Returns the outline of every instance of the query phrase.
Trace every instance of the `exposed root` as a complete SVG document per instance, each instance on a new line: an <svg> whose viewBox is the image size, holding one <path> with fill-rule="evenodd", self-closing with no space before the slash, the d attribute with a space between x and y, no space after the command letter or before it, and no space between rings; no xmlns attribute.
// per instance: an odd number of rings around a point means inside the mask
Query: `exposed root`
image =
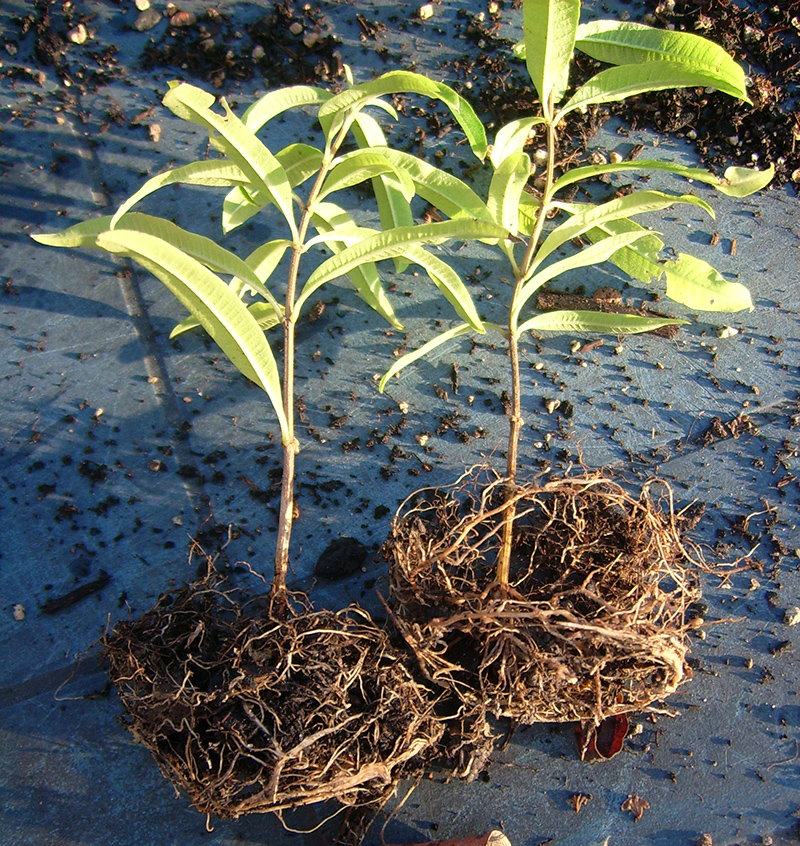
<svg viewBox="0 0 800 846"><path fill-rule="evenodd" d="M687 664L688 606L700 597L698 575L703 563L695 547L682 538L681 522L674 512L670 488L660 481L648 482L637 499L602 474L590 474L517 487L511 583L505 586L494 583L494 566L503 522L505 479L466 476L451 488L426 491L403 505L384 548L391 561L390 601L398 625L427 678L453 691L471 714L480 709L524 723L592 720L596 725L611 715L641 710L674 692L692 673Z"/></svg>
<svg viewBox="0 0 800 846"><path fill-rule="evenodd" d="M119 624L104 643L111 676L126 712L122 722L150 750L163 774L186 792L199 811L226 819L248 813L281 812L294 807L333 799L350 807L382 802L400 778L419 771L441 737L442 728L432 714L435 702L415 681L384 633L363 610L353 607L339 613L283 610L270 612L265 602L246 601L209 568L209 576L184 588L166 593L142 619Z"/></svg>

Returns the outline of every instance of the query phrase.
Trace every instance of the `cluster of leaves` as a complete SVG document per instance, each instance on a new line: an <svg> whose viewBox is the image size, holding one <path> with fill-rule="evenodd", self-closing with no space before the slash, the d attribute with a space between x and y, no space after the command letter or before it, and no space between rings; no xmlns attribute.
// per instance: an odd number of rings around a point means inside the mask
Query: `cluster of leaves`
<svg viewBox="0 0 800 846"><path fill-rule="evenodd" d="M554 163L559 127L569 112L651 91L686 86L708 86L747 100L744 72L721 48L697 36L607 20L579 25L580 0L524 0L524 39L518 47L541 103L541 113L503 125L490 148L483 125L469 104L450 88L413 72L395 71L357 86L348 70L348 88L337 95L309 85L270 91L238 118L222 98L219 113L213 95L185 83L173 83L163 102L175 115L205 129L218 155L161 173L144 184L112 215L81 223L59 234L34 236L41 243L64 247L93 247L134 260L162 281L191 314L172 334L202 325L238 369L267 394L279 422L284 450L284 469L275 584L282 590L288 559L296 439L294 432L294 329L303 308L322 285L347 275L365 303L393 326L401 326L378 276L377 262L392 259L399 271L413 263L423 269L453 307L460 321L393 364L380 383L443 344L467 333L500 332L511 350L512 407L507 476L513 482L521 418L517 339L526 331L642 332L681 320L576 311L530 313L530 299L544 284L564 274L609 260L642 284L665 277L667 296L694 309L732 311L753 306L746 287L726 280L704 261L685 254L665 263L660 260L661 239L631 218L678 204L693 204L713 216L712 206L696 195L643 190L596 205L561 201L559 193L584 181L623 170L666 171L707 184L730 196L744 196L768 184L772 173L730 167L722 180L702 169L651 160L579 167L556 178ZM370 107L397 117L387 97L403 93L439 100L449 108L479 161L488 158L493 171L485 200L463 181L414 155L390 147ZM186 230L165 219L131 211L135 205L163 187L177 184L228 187L222 208L222 229L227 235L267 207L277 211L287 233L240 258L211 239ZM514 279L505 326L484 322L459 274L428 247L456 238L496 245L510 264ZM269 122L290 109L315 109L324 142L319 148L298 141L273 153L257 135ZM372 184L382 228L365 228L332 196L366 181ZM574 48L610 66L581 85L563 105ZM543 190L537 195L528 188L534 170L527 148L536 132L545 132L547 148ZM445 220L416 223L409 203L418 195L437 208ZM268 335L283 328L283 374L279 369ZM556 257L571 241L584 236L590 244L564 257ZM309 269L307 255L322 245L332 254ZM286 255L289 264L284 286L276 285L276 271ZM564 218L545 235L545 223L558 211ZM355 149L342 153L344 142L355 142Z"/></svg>
<svg viewBox="0 0 800 846"><path fill-rule="evenodd" d="M401 325L381 284L376 263L392 258L400 269L413 262L424 269L466 324L479 333L485 329L463 282L455 271L426 247L453 238L504 239L508 232L490 218L456 220L416 225L409 204L415 193L413 177L388 147L381 125L365 108L377 108L397 117L386 97L409 92L446 103L480 156L488 149L483 126L468 103L451 89L415 73L397 71L360 85L354 85L337 95L312 86L296 86L267 93L238 118L222 98L222 114L215 109L215 96L189 84L172 83L163 104L179 117L208 130L210 144L220 155L166 171L152 178L120 206L116 213L74 225L61 233L34 236L39 243L62 247L91 247L131 259L159 278L191 314L174 329L173 336L199 325L210 334L237 369L266 393L277 416L284 448L284 471L275 586L283 588L291 525L294 457L298 447L294 433L294 329L305 305L320 286L346 275L366 304L396 328ZM155 191L175 184L229 188L222 206L222 230L227 235L268 206L279 212L287 236L267 241L243 259L209 238L187 230L166 219L131 210ZM289 109L315 109L325 144L291 143L273 154L257 135L266 124ZM333 196L366 181L371 182L381 222L381 230L361 226ZM282 375L268 333L283 328L284 348ZM331 255L309 270L305 258L320 246ZM289 263L284 285L276 284L277 269L286 255ZM346 140L356 142L353 151L341 152Z"/></svg>

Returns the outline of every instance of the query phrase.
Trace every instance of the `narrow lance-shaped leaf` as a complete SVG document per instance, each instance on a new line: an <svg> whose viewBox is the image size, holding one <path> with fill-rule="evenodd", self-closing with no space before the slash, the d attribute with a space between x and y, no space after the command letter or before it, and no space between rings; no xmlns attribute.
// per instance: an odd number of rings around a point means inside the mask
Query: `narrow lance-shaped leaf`
<svg viewBox="0 0 800 846"><path fill-rule="evenodd" d="M721 46L699 35L673 30L659 29L636 23L601 20L582 24L578 29L575 47L598 61L614 65L650 63L661 60L687 62L701 68L707 76L718 80L732 96L748 101L744 70Z"/></svg>
<svg viewBox="0 0 800 846"><path fill-rule="evenodd" d="M223 203L222 226L224 233L228 233L239 227L272 201L263 193L259 195L253 193L250 183L238 186L228 193ZM290 187L294 188L301 184L318 171L322 160L322 152L316 148L300 142L286 146L274 156L283 168Z"/></svg>
<svg viewBox="0 0 800 846"><path fill-rule="evenodd" d="M521 289L511 316L513 323L517 321L520 311L535 292L549 281L569 271L579 268L599 264L607 260L617 251L649 235L646 230L641 229L622 233L606 238L594 244L584 247L572 255L548 265L529 277Z"/></svg>
<svg viewBox="0 0 800 846"><path fill-rule="evenodd" d="M232 280L230 287L240 298L247 290L256 293L262 293L262 288L266 288L266 283L280 262L287 249L291 248L291 242L286 239L275 239L262 245L249 254L245 260L246 265L251 268L252 272L261 282L261 287L254 288L244 279L237 277ZM267 298L282 316L283 308L270 297Z"/></svg>
<svg viewBox="0 0 800 846"><path fill-rule="evenodd" d="M686 62L659 60L641 64L630 64L609 68L599 72L578 89L553 119L559 123L569 112L596 104L615 102L646 92L687 87L711 87L738 97L736 88L706 72L703 67Z"/></svg>
<svg viewBox="0 0 800 846"><path fill-rule="evenodd" d="M188 231L165 219L137 213L129 213L116 228L120 230L139 232L155 236L168 242L211 269L237 277L244 283L271 303L280 312L281 307L248 263L233 253L217 244L214 240Z"/></svg>
<svg viewBox="0 0 800 846"><path fill-rule="evenodd" d="M188 231L165 219L131 211L123 217L114 230L110 229L113 217L106 216L79 223L59 233L31 236L38 242L49 246L101 248L97 240L100 234L111 231L121 231L153 236L172 243L186 254L213 270L241 277L242 283L249 286L280 310L272 295L246 262L211 239Z"/></svg>
<svg viewBox="0 0 800 846"><path fill-rule="evenodd" d="M713 267L703 260L687 254L679 254L677 260L668 262L662 267L666 278L666 293L669 298L681 303L692 309L722 312L734 312L746 309L753 310L753 305L749 290L743 284L726 280Z"/></svg>
<svg viewBox="0 0 800 846"><path fill-rule="evenodd" d="M415 245L406 249L404 255L413 262L423 267L429 276L462 319L469 323L473 330L482 334L486 331L477 311L468 290L459 276L449 265L420 246Z"/></svg>
<svg viewBox="0 0 800 846"><path fill-rule="evenodd" d="M571 185L605 174L635 170L669 172L688 179L708 184L726 196L739 197L749 196L767 186L775 173L772 163L766 170L738 167L728 167L722 178L703 168L695 168L669 162L653 160L634 160L636 161L583 166L569 170L554 183L548 198L552 198L558 192Z"/></svg>
<svg viewBox="0 0 800 846"><path fill-rule="evenodd" d="M493 175L490 185L487 200L487 206L494 220L513 235L517 234L519 222L519 207L521 194L530 176L531 164L529 156L524 153L517 153L506 158L497 169Z"/></svg>
<svg viewBox="0 0 800 846"><path fill-rule="evenodd" d="M131 257L156 276L196 318L240 372L264 390L272 404L280 423L284 444L288 439L288 428L282 405L280 380L275 359L263 332L242 302L217 275L173 245L148 234L118 229L98 235L97 242L99 247L111 252Z"/></svg>
<svg viewBox="0 0 800 846"><path fill-rule="evenodd" d="M702 208L714 219L714 211L708 203L693 195L672 195L657 191L640 191L609 201L598 206L590 206L587 210L576 213L571 219L560 225L549 234L538 251L535 261L531 265L531 274L537 267L551 253L566 242L603 223L647 212L662 210L679 203L695 205Z"/></svg>
<svg viewBox="0 0 800 846"><path fill-rule="evenodd" d="M112 229L116 226L121 217L145 197L166 186L176 184L211 186L226 186L248 184L248 178L237 164L224 160L211 160L209 161L197 161L181 167L161 173L150 179L137 191L124 202L113 216L111 224Z"/></svg>
<svg viewBox="0 0 800 846"><path fill-rule="evenodd" d="M437 336L417 349L398 358L380 380L379 385L379 392L383 392L388 381L395 375L419 359L428 356L432 351L456 338L473 331L473 327L465 323L457 326Z"/></svg>
<svg viewBox="0 0 800 846"><path fill-rule="evenodd" d="M340 253L348 245L376 233L371 230L361 230L344 210L332 203L320 203L315 208L312 223L331 250L335 253ZM402 325L397 318L390 302L383 288L375 262L365 262L349 271L348 277L364 302L395 328L402 329ZM302 307L304 300L299 300L295 307L295 314Z"/></svg>
<svg viewBox="0 0 800 846"><path fill-rule="evenodd" d="M267 93L249 107L242 116L242 121L252 133L256 133L268 122L276 117L293 108L320 105L333 97L330 92L311 86L298 85L271 91Z"/></svg>
<svg viewBox="0 0 800 846"><path fill-rule="evenodd" d="M554 106L562 100L568 83L569 65L573 52L581 5L580 0L524 0L523 5L523 23L526 67L540 99L545 117L549 119L551 98Z"/></svg>
<svg viewBox="0 0 800 846"><path fill-rule="evenodd" d="M654 330L665 326L686 324L688 321L676 319L655 317L644 317L636 315L614 314L601 312L574 310L560 310L551 312L543 312L527 320L519 326L518 332L533 331L576 332L595 332L615 335L640 333Z"/></svg>
<svg viewBox="0 0 800 846"><path fill-rule="evenodd" d="M504 125L497 133L490 152L490 161L495 168L499 168L500 164L508 157L516 153L523 152L529 138L532 128L545 122L544 117L529 117L514 120Z"/></svg>
<svg viewBox="0 0 800 846"><path fill-rule="evenodd" d="M224 117L211 109L216 99L212 95L186 83L172 84L163 101L164 105L178 116L208 129L211 143L238 165L248 178L255 194L265 194L282 212L294 235L296 231L290 185L281 165L265 146L230 109L224 98L220 101L225 111Z"/></svg>
<svg viewBox="0 0 800 846"><path fill-rule="evenodd" d="M492 216L484 202L476 192L460 179L408 153L390 148L382 148L379 152L410 177L417 194L445 215L451 219L468 217L480 220L493 221Z"/></svg>
<svg viewBox="0 0 800 846"><path fill-rule="evenodd" d="M411 226L414 222L406 184L391 174L381 174L372 179L372 183L382 228L386 230L402 226ZM356 115L351 130L358 146L363 149L387 148L387 140L379 123L371 116L362 111ZM399 273L406 269L407 263L400 259L395 259L395 270Z"/></svg>
<svg viewBox="0 0 800 846"><path fill-rule="evenodd" d="M75 224L60 232L50 233L32 234L31 238L38 243L49 246L66 248L85 247L98 248L96 241L97 237L100 233L109 231L113 216L107 215L85 221Z"/></svg>
<svg viewBox="0 0 800 846"><path fill-rule="evenodd" d="M396 167L385 157L370 150L360 149L347 154L335 161L317 197L321 200L333 192L349 188L383 174L390 173L399 181L403 178ZM413 196L413 185L411 191Z"/></svg>
<svg viewBox="0 0 800 846"><path fill-rule="evenodd" d="M260 301L247 305L247 309L256 322L264 333L282 322L282 317L277 314L271 304L267 302ZM192 314L174 326L168 337L172 340L187 332L200 327L199 322Z"/></svg>
<svg viewBox="0 0 800 846"><path fill-rule="evenodd" d="M463 219L409 227L403 227L377 234L344 250L339 254L328 259L311 274L298 298L298 302L307 299L319 286L348 273L352 268L369 261L374 262L407 254L407 249L416 245L441 243L454 238L468 240L472 238L502 238L508 233L495 223Z"/></svg>
<svg viewBox="0 0 800 846"><path fill-rule="evenodd" d="M440 100L447 106L465 134L475 155L481 160L486 156L487 146L485 131L482 123L467 100L442 83L435 82L420 74L407 71L391 71L369 82L360 84L337 95L322 106L319 112L319 120L329 138L337 114L340 121L343 113L362 108L376 97L393 94L412 93Z"/></svg>
<svg viewBox="0 0 800 846"><path fill-rule="evenodd" d="M664 245L660 238L634 221L625 218L605 223L598 227L588 230L585 234L594 243L614 235L637 231L644 233L644 237L634 243L614 252L608 260L632 278L648 285L662 275L663 269L659 259L659 254Z"/></svg>

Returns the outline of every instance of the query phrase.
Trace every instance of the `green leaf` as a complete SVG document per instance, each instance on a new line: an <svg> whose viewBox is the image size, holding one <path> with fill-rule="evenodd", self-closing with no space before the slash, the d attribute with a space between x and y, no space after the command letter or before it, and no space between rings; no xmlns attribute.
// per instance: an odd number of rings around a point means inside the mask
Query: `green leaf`
<svg viewBox="0 0 800 846"><path fill-rule="evenodd" d="M762 171L749 168L735 167L730 167L726 169L723 180L713 186L721 193L736 198L748 196L766 187L773 178L775 169L774 164L770 164L768 168Z"/></svg>
<svg viewBox="0 0 800 846"><path fill-rule="evenodd" d="M381 379L379 383L379 390L382 394L387 383L392 377L417 360L426 356L436 348L458 337L471 332L473 328L468 324L461 324L437 336L419 348L398 358Z"/></svg>
<svg viewBox="0 0 800 846"><path fill-rule="evenodd" d="M244 186L236 186L225 198L223 202L222 225L223 233L228 234L240 226L260 211L268 204L269 200L265 199L261 202L256 202L253 197Z"/></svg>
<svg viewBox="0 0 800 846"><path fill-rule="evenodd" d="M395 166L383 156L371 150L359 149L347 154L334 162L317 198L321 200L333 192L352 187L374 177L387 173L393 174L399 181L402 177ZM413 189L408 198L413 195Z"/></svg>
<svg viewBox="0 0 800 846"><path fill-rule="evenodd" d="M276 154L276 158L285 171L289 184L293 190L319 171L322 163L323 155L322 151L312 146L302 143L295 143L284 148Z"/></svg>
<svg viewBox="0 0 800 846"><path fill-rule="evenodd" d="M111 216L103 216L75 224L58 233L31 234L31 238L38 243L49 246L69 248L80 247L88 247L97 248L96 239L99 234L109 231L112 218Z"/></svg>
<svg viewBox="0 0 800 846"><path fill-rule="evenodd" d="M569 112L595 104L615 102L646 92L687 87L712 87L738 97L737 91L700 66L685 62L658 60L643 64L628 64L603 70L591 78L577 90L555 117L554 122L559 123Z"/></svg>
<svg viewBox="0 0 800 846"><path fill-rule="evenodd" d="M655 191L640 191L609 201L598 206L589 206L586 210L576 213L571 219L560 225L550 233L541 246L531 267L531 272L552 252L566 242L603 223L647 212L662 210L678 203L695 205L705 210L714 219L714 211L708 203L692 195L673 195Z"/></svg>
<svg viewBox="0 0 800 846"><path fill-rule="evenodd" d="M292 108L320 105L333 97L330 92L311 86L298 85L271 91L263 96L249 107L242 116L242 121L252 133L256 133L269 121Z"/></svg>
<svg viewBox="0 0 800 846"><path fill-rule="evenodd" d="M338 114L340 120L343 113L370 105L370 101L379 96L406 93L418 94L442 101L448 107L465 134L475 155L482 161L486 154L487 146L485 131L482 123L469 103L452 89L442 83L435 82L420 74L407 71L391 71L369 82L360 84L339 94L321 106L319 113L319 118L328 138L334 125L334 120Z"/></svg>
<svg viewBox="0 0 800 846"><path fill-rule="evenodd" d="M298 299L298 303L303 301L322 285L348 273L353 268L367 262L375 262L404 255L411 259L409 248L424 244L439 244L454 238L468 240L472 238L503 238L507 233L495 223L463 219L408 227L403 227L379 233L349 247L338 254L328 259L313 272L307 281Z"/></svg>
<svg viewBox="0 0 800 846"><path fill-rule="evenodd" d="M316 148L302 143L290 144L277 153L275 157L284 169L289 184L292 189L303 183L318 171L322 162L322 152ZM265 195L254 195L249 184L236 186L226 197L223 204L222 229L226 234L239 227L272 201Z"/></svg>
<svg viewBox="0 0 800 846"><path fill-rule="evenodd" d="M519 326L519 333L526 331L581 332L596 332L615 335L640 333L654 330L664 326L685 324L689 321L675 319L642 317L637 315L614 314L601 312L573 310L561 310L537 314Z"/></svg>
<svg viewBox="0 0 800 846"><path fill-rule="evenodd" d="M763 171L738 167L729 167L725 172L724 177L719 177L706 169L689 167L669 162L653 160L636 160L631 162L623 162L578 167L568 171L556 180L549 195L550 199L559 191L569 186L604 174L636 170L670 172L687 179L701 182L710 185L724 195L736 197L746 197L767 186L774 175L774 164Z"/></svg>
<svg viewBox="0 0 800 846"><path fill-rule="evenodd" d="M646 230L640 229L611 236L583 248L574 254L553 263L528 276L519 293L512 314L512 319L515 323L521 310L533 294L547 282L571 270L602 263L607 260L619 250L649 235Z"/></svg>
<svg viewBox="0 0 800 846"><path fill-rule="evenodd" d="M534 195L523 192L520 198L518 231L526 236L530 236L534 230L541 207L541 202Z"/></svg>
<svg viewBox="0 0 800 846"><path fill-rule="evenodd" d="M551 97L553 106L563 99L567 87L570 61L573 53L581 6L580 0L523 0L523 23L526 67L542 104L544 118L551 118Z"/></svg>
<svg viewBox="0 0 800 846"><path fill-rule="evenodd" d="M494 220L513 235L517 234L519 222L519 214L520 198L530 176L531 170L531 164L529 156L524 153L516 153L504 159L493 175L490 185L487 200L487 206Z"/></svg>
<svg viewBox="0 0 800 846"><path fill-rule="evenodd" d="M256 302L247 306L247 309L256 321L261 329L265 332L282 322L282 317L278 316L272 306L266 302ZM168 338L172 340L189 331L201 327L199 322L192 314L174 326Z"/></svg>
<svg viewBox="0 0 800 846"><path fill-rule="evenodd" d="M702 69L707 78L717 80L717 87L733 96L748 102L744 70L723 48L711 41L698 35L674 30L657 29L637 23L602 20L583 24L578 29L576 47L596 60L613 65L640 64L664 60L688 63Z"/></svg>
<svg viewBox="0 0 800 846"><path fill-rule="evenodd" d="M150 179L137 191L122 204L112 218L111 229L115 227L122 216L145 197L166 186L176 184L212 186L226 186L247 184L248 179L239 166L231 162L223 160L211 160L209 161L197 161L182 167L166 171Z"/></svg>
<svg viewBox="0 0 800 846"><path fill-rule="evenodd" d="M230 109L224 98L220 101L226 114L222 116L210 110L216 98L202 90L186 83L172 84L163 101L165 106L178 116L208 129L210 142L225 155L239 166L248 179L257 200L260 195L265 195L282 212L294 235L296 234L291 187L283 169L278 161L255 135Z"/></svg>
<svg viewBox="0 0 800 846"><path fill-rule="evenodd" d="M246 280L238 278L233 279L231 283L232 290L240 296L247 290L264 295L262 290L266 288L266 283L280 262L287 249L292 247L291 242L285 239L277 239L265 243L249 254L245 262L252 272L260 282L260 287L256 288L249 285ZM283 309L269 296L268 301L283 315Z"/></svg>
<svg viewBox="0 0 800 846"><path fill-rule="evenodd" d="M344 210L332 203L320 203L315 208L312 220L313 224L331 250L337 254L348 246L376 233L374 230L361 229ZM348 277L365 303L395 328L402 329L402 325L396 316L384 289L374 262L366 262L348 271ZM305 301L301 300L295 308L295 314Z"/></svg>
<svg viewBox="0 0 800 846"><path fill-rule="evenodd" d="M406 183L391 174L382 174L371 180L378 208L382 228L386 230L397 227L413 225L413 217ZM360 112L353 121L352 132L358 146L363 149L387 148L387 141L382 129L376 120L370 115ZM395 260L396 272L402 272L407 264L400 260Z"/></svg>
<svg viewBox="0 0 800 846"><path fill-rule="evenodd" d="M493 221L492 216L484 202L476 192L460 179L408 153L390 148L383 148L378 152L410 177L417 193L446 216L453 219L467 217L480 220Z"/></svg>
<svg viewBox="0 0 800 846"><path fill-rule="evenodd" d="M529 117L511 121L503 126L496 134L494 143L489 154L492 165L496 168L508 157L517 153L523 152L533 127L545 123L545 119L541 117Z"/></svg>
<svg viewBox="0 0 800 846"><path fill-rule="evenodd" d="M208 268L240 278L239 284L246 285L279 308L269 291L248 263L219 245L214 240L188 231L165 219L131 211L124 216L114 229L109 228L114 218L106 216L81 223L54 235L41 235L33 236L37 242L53 246L99 248L98 235L110 231L122 231L154 236L170 244Z"/></svg>
<svg viewBox="0 0 800 846"><path fill-rule="evenodd" d="M658 259L660 252L664 245L661 239L634 221L623 218L618 220L608 222L585 233L592 242L597 242L607 237L627 232L639 231L647 234L634 243L615 252L608 258L612 263L632 278L647 284L661 277L663 268Z"/></svg>
<svg viewBox="0 0 800 846"><path fill-rule="evenodd" d="M458 275L448 264L419 246L413 246L406 249L404 254L411 262L419 265L424 268L431 279L454 308L457 314L464 320L469 323L473 331L483 334L485 330L483 323L477 313L474 303L468 290Z"/></svg>
<svg viewBox="0 0 800 846"><path fill-rule="evenodd" d="M753 304L749 291L742 283L726 281L711 265L700 259L687 254L679 254L677 260L668 262L662 267L666 278L666 296L692 309L722 312L734 312L746 309L753 310Z"/></svg>
<svg viewBox="0 0 800 846"><path fill-rule="evenodd" d="M216 274L177 247L150 234L118 229L98 235L97 241L99 247L110 252L131 257L158 278L194 316L240 372L264 390L272 404L280 423L284 444L288 441L288 427L282 405L280 378L274 357L262 330L242 302Z"/></svg>

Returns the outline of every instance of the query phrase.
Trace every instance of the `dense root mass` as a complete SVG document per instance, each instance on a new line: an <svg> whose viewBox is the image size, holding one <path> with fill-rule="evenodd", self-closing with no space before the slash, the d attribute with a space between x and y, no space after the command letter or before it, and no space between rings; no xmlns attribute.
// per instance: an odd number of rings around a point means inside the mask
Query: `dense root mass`
<svg viewBox="0 0 800 846"><path fill-rule="evenodd" d="M391 559L391 604L397 623L426 677L454 691L469 710L484 707L492 714L521 722L592 721L596 725L612 715L641 710L670 694L692 674L686 662L690 604L699 598L698 572L702 562L696 549L682 538L680 515L673 513L671 491L661 482L648 482L637 499L603 475L592 474L515 487L514 548L509 586L494 583L494 567L504 515L505 481L467 478L452 488L432 490L409 501L396 518L385 550Z"/></svg>
<svg viewBox="0 0 800 846"><path fill-rule="evenodd" d="M150 750L164 775L185 791L199 811L226 819L248 813L273 812L332 799L352 807L381 801L401 778L419 770L442 734L429 695L417 685L386 637L364 611L354 607L341 612L271 613L265 603L246 602L211 571L207 577L184 588L164 594L142 619L118 624L105 643L111 677L125 709L124 722L134 736Z"/></svg>

